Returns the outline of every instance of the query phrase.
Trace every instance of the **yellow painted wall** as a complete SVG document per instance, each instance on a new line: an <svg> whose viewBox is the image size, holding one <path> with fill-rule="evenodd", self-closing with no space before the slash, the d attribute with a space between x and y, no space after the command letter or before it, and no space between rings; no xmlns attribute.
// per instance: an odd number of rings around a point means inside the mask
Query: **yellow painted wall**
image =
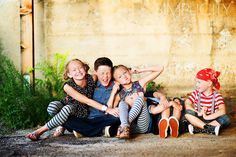
<svg viewBox="0 0 236 157"><path fill-rule="evenodd" d="M184 95L193 89L195 73L201 68L212 67L222 72L220 79L223 91L231 95L235 95L236 71L236 43L236 5L235 1L226 1L217 3L213 0L206 1L202 0L189 1L187 0L183 1L173 0L169 1L141 0L91 0L87 1L79 0L63 0L59 1L51 0L46 2L44 6L45 12L45 30L46 52L49 56L56 52L70 52L71 57L77 57L87 62L92 66L95 59L101 56L107 56L111 58L115 64L123 64L133 67L142 67L157 64L161 64L165 66L165 72L155 81L163 83L169 95Z"/></svg>

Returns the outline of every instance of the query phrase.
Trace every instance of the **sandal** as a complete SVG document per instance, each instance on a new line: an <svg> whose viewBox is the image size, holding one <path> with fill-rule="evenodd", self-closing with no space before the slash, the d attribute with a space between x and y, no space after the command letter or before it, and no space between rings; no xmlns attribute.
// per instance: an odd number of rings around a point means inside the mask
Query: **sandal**
<svg viewBox="0 0 236 157"><path fill-rule="evenodd" d="M117 133L117 137L116 135L117 138L126 139L130 138L130 130L128 126L124 126L124 127L119 126Z"/></svg>
<svg viewBox="0 0 236 157"><path fill-rule="evenodd" d="M120 125L119 128L118 128L116 137L119 138L120 138L120 135L122 131L122 127Z"/></svg>
<svg viewBox="0 0 236 157"><path fill-rule="evenodd" d="M65 135L64 134L65 128L61 126L58 126L53 134L53 137L57 137Z"/></svg>
<svg viewBox="0 0 236 157"><path fill-rule="evenodd" d="M124 139L129 139L130 137L130 130L128 126L126 126L122 128L122 132L120 134L119 138Z"/></svg>
<svg viewBox="0 0 236 157"><path fill-rule="evenodd" d="M33 132L28 134L26 134L28 135L24 136L32 141L36 141L40 139L39 138L40 136L35 133L37 132Z"/></svg>

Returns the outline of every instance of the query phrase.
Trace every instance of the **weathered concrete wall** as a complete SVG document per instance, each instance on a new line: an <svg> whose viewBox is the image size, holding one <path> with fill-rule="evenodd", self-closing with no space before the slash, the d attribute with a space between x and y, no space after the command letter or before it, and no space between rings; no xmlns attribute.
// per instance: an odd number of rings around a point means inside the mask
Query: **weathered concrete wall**
<svg viewBox="0 0 236 157"><path fill-rule="evenodd" d="M169 1L161 0L98 0L35 0L35 63L41 62L44 59L50 59L54 53L70 53L70 58L77 57L89 63L91 68L95 59L101 56L106 56L111 58L115 64L123 64L133 67L142 67L157 64L161 64L165 66L165 71L156 81L163 84L166 88L168 95L185 95L193 90L195 73L200 69L206 67L212 67L222 72L221 73L220 81L222 86L222 92L227 96L234 96L236 89L235 85L236 81L236 41L236 0L197 0L193 1L173 0ZM20 63L15 56L19 55L19 27L19 14L17 14L19 7L19 2L12 0L5 1L0 0L1 4L0 12L4 20L0 20L0 37L3 41L4 48L16 61L16 66Z"/></svg>
<svg viewBox="0 0 236 157"><path fill-rule="evenodd" d="M37 64L45 60L47 60L47 53L45 50L46 45L48 45L45 42L46 37L45 36L45 23L46 19L45 21L45 11L44 7L46 0L44 3L44 0L35 0L34 3L34 21L35 25L34 30L35 48L35 64ZM41 73L37 71L35 73L37 77L41 77Z"/></svg>
<svg viewBox="0 0 236 157"><path fill-rule="evenodd" d="M21 62L20 43L20 16L19 14L20 4L19 0L0 0L0 16L1 14L0 21L0 44L2 44L3 51L5 55L9 56L14 62L17 69L20 70L21 70Z"/></svg>
<svg viewBox="0 0 236 157"><path fill-rule="evenodd" d="M212 67L222 72L220 79L222 86L222 91L233 96L236 90L235 84L236 80L236 43L236 5L235 1L225 1L218 3L212 0L210 1L199 0L193 1L183 1L173 0L168 2L162 0L158 1L150 0L132 0L128 1L124 0L115 1L103 0L98 1L96 0L76 0L72 1L68 0L48 0L45 4L45 29L46 51L49 56L56 52L70 52L72 57L77 57L88 62L92 66L95 59L101 56L107 56L111 58L115 64L124 64L133 67L138 67L147 66L155 64L161 64L165 66L165 71L157 80L157 82L162 82L166 88L169 95L184 95L188 92L192 91L194 83L194 75L200 69L206 67Z"/></svg>

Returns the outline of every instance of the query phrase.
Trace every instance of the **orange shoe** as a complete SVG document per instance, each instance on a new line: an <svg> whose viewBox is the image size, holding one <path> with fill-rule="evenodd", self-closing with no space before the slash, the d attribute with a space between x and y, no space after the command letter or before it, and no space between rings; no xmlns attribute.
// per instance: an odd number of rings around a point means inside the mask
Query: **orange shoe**
<svg viewBox="0 0 236 157"><path fill-rule="evenodd" d="M178 138L179 130L179 122L176 117L172 116L169 118L170 132L171 136L176 138L177 136Z"/></svg>
<svg viewBox="0 0 236 157"><path fill-rule="evenodd" d="M167 133L168 127L169 126L168 119L165 117L163 118L159 121L159 126L158 124L159 130L160 139L161 138L166 138L167 137Z"/></svg>

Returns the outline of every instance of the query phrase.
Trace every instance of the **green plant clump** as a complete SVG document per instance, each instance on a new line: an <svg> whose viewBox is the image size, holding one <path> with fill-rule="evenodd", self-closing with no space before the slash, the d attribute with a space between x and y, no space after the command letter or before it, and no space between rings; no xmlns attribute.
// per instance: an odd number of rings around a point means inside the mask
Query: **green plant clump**
<svg viewBox="0 0 236 157"><path fill-rule="evenodd" d="M64 94L63 89L64 81L62 75L63 77L64 68L66 60L67 60L68 54L62 54L56 53L54 56L53 60L52 62L48 61L43 61L43 62L36 65L35 67L35 71L41 71L44 77L43 79L36 78L36 88L42 91L43 90L51 96L49 97L53 97L58 100L62 98L63 98Z"/></svg>
<svg viewBox="0 0 236 157"><path fill-rule="evenodd" d="M11 60L4 55L3 56L1 45L0 48L0 109L0 128L2 127L7 128L11 130L27 128L32 127L43 124L50 118L46 110L49 103L51 101L60 99L63 95L63 91L62 87L64 83L62 79L62 75L64 64L66 57L64 56L56 55L56 63L51 65L49 62L45 62L36 66L35 70L39 70L43 72L45 79L36 79L36 84L34 89L28 81L24 79L23 75L17 70Z"/></svg>
<svg viewBox="0 0 236 157"><path fill-rule="evenodd" d="M152 81L148 83L146 87L146 91L149 92L154 92L160 90L164 89L163 88L162 84L157 84L153 81Z"/></svg>

